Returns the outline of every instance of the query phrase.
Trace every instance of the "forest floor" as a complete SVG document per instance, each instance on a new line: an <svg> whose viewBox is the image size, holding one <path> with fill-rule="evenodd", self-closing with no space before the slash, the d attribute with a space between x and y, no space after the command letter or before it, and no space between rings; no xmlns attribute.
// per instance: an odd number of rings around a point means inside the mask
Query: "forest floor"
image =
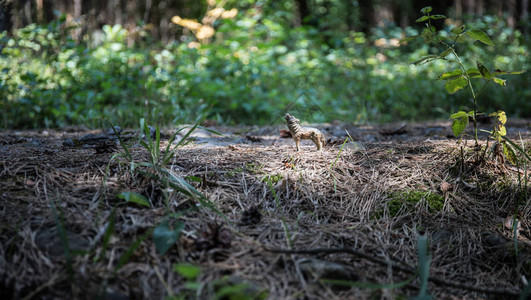
<svg viewBox="0 0 531 300"><path fill-rule="evenodd" d="M293 140L286 137L285 126L255 127L211 127L223 136L201 129L194 131L188 144L178 148L167 164L151 165L153 156L139 142L138 133L123 131L127 147L106 138L114 133L74 128L61 130L3 131L0 135L0 298L9 299L226 299L401 299L419 294L422 287L417 275L419 236L428 236L430 256L428 292L438 299L517 299L531 274L531 190L524 170L488 155L482 164L475 163L472 139L462 150L451 131L449 122L425 122L379 126L360 126L345 124L315 124L327 136L328 144L320 153L311 142L303 141L301 152L296 152ZM507 124L508 136L531 152L531 120L515 120ZM174 128L162 130L161 149L167 146ZM347 129L356 142L343 144ZM488 136L481 134L479 139L484 146ZM492 124L480 124L482 128L491 129ZM517 226L512 226L515 215L518 220Z"/></svg>

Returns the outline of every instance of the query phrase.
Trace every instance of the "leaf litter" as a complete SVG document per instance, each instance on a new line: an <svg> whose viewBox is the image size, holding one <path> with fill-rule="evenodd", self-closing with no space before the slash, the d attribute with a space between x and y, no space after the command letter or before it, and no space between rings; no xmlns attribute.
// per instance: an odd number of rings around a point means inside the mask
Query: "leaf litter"
<svg viewBox="0 0 531 300"><path fill-rule="evenodd" d="M292 138L280 138L279 127L261 128L221 127L215 130L228 133L221 137L200 133L193 137L194 142L177 151L167 167L188 181L215 204L223 216L160 184L145 174L130 172L131 166L110 158L122 147L104 141L105 152L93 147L72 147L63 145L65 140L100 133L96 131L71 132L7 131L0 133L0 229L0 295L4 298L163 298L170 295L184 295L188 298L211 298L221 293L221 287L244 284L247 295L266 295L271 299L356 299L413 296L419 292L420 284L415 281L393 289L380 288L409 279L417 267L417 239L422 232L428 235L431 258L429 292L437 298L451 297L475 299L497 296L516 297L531 273L530 189L518 186L518 173L491 161L477 168L469 159L459 167L460 151L447 122L408 124L407 130L391 131L374 126L317 125L329 139L325 150L317 153L311 143L302 142L302 152L296 152ZM174 270L177 263L199 266L200 271L194 283ZM151 206L125 202L118 195L129 192L144 196ZM162 256L154 241L152 232L164 223L162 239L168 235ZM132 145L130 151L137 161L150 161L146 149ZM341 147L347 136L344 128L364 147ZM522 138L528 149L531 139L528 123L524 122ZM67 260L59 230L64 233L71 259ZM337 285L326 280L351 280L352 285ZM514 218L519 222L516 232L506 223ZM56 208L60 221L54 218L52 202Z"/></svg>

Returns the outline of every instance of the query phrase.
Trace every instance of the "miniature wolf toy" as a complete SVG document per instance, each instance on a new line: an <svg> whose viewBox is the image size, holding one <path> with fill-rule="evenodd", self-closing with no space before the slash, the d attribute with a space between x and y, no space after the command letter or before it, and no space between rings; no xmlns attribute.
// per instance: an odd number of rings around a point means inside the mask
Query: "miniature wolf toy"
<svg viewBox="0 0 531 300"><path fill-rule="evenodd" d="M296 118L288 113L286 113L285 117L290 132L295 142L297 151L300 151L300 145L299 147L300 140L305 139L310 139L314 142L317 147L317 151L321 151L323 146L325 145L325 138L322 132L315 128L305 127L301 127L300 120Z"/></svg>

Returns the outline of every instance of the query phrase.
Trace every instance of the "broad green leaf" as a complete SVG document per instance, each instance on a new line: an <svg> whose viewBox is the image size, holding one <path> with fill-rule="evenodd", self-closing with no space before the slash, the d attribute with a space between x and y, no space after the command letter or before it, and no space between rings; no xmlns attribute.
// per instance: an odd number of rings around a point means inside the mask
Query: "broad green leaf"
<svg viewBox="0 0 531 300"><path fill-rule="evenodd" d="M195 280L199 275L201 271L200 267L196 265L184 263L179 263L181 264L174 264L173 266L173 270L183 277L189 280Z"/></svg>
<svg viewBox="0 0 531 300"><path fill-rule="evenodd" d="M426 63L433 60L438 58L440 56L435 55L431 55L429 56L423 57L420 59L416 61L412 62L412 64L416 65Z"/></svg>
<svg viewBox="0 0 531 300"><path fill-rule="evenodd" d="M433 32L430 29L426 28L422 31L422 33L421 35L425 38L425 42L428 43L434 40L435 36Z"/></svg>
<svg viewBox="0 0 531 300"><path fill-rule="evenodd" d="M468 115L464 112L460 112L457 114L461 113L461 116L457 117L454 117L455 114L450 117L454 119L452 126L452 130L454 134L455 137L459 136L463 133L467 126L469 122L469 120Z"/></svg>
<svg viewBox="0 0 531 300"><path fill-rule="evenodd" d="M421 12L424 14L426 14L431 12L432 11L432 7L430 6L428 6L423 8L422 7Z"/></svg>
<svg viewBox="0 0 531 300"><path fill-rule="evenodd" d="M164 220L155 228L153 232L153 236L155 247L158 253L162 255L170 249L178 240L181 232L184 227L184 222L178 222L176 226L173 230L169 227L168 220Z"/></svg>
<svg viewBox="0 0 531 300"><path fill-rule="evenodd" d="M427 16L423 16L419 18L415 21L418 22L416 23L423 22L429 19L429 17Z"/></svg>
<svg viewBox="0 0 531 300"><path fill-rule="evenodd" d="M459 90L467 86L468 82L464 77L461 77L456 79L450 80L449 79L445 86L445 87L448 93L453 94Z"/></svg>
<svg viewBox="0 0 531 300"><path fill-rule="evenodd" d="M435 15L432 15L428 18L435 20L440 19L444 19L447 17L444 15L439 14Z"/></svg>
<svg viewBox="0 0 531 300"><path fill-rule="evenodd" d="M459 69L457 69L455 70L450 72L444 73L437 77L437 80L449 80L458 78L462 77L463 72Z"/></svg>
<svg viewBox="0 0 531 300"><path fill-rule="evenodd" d="M480 30L469 30L471 31L467 31L466 34L475 40L477 40L487 45L495 46L494 45L494 44L487 34L484 32Z"/></svg>
<svg viewBox="0 0 531 300"><path fill-rule="evenodd" d="M506 136L506 134L507 136L506 127L502 125L501 127L500 125L497 131L498 132L500 136Z"/></svg>
<svg viewBox="0 0 531 300"><path fill-rule="evenodd" d="M503 152L508 161L512 164L515 165L517 164L517 158L515 152L509 144L505 143L503 143Z"/></svg>
<svg viewBox="0 0 531 300"><path fill-rule="evenodd" d="M118 198L126 200L127 202L131 202L134 203L148 207L150 207L150 204L145 196L142 195L134 192L123 192L117 195Z"/></svg>
<svg viewBox="0 0 531 300"><path fill-rule="evenodd" d="M496 83L502 86L506 86L506 80L500 78L494 77L491 79Z"/></svg>
<svg viewBox="0 0 531 300"><path fill-rule="evenodd" d="M484 79L489 80L493 78L493 76L491 72L482 64L478 61L476 63L479 71L481 75Z"/></svg>
<svg viewBox="0 0 531 300"><path fill-rule="evenodd" d="M456 113L455 113L450 116L450 119L456 119L468 116L468 114L464 111L460 111Z"/></svg>
<svg viewBox="0 0 531 300"><path fill-rule="evenodd" d="M467 70L467 73L470 78L481 78L481 74L477 68L471 68Z"/></svg>
<svg viewBox="0 0 531 300"><path fill-rule="evenodd" d="M451 31L452 34L459 34L463 33L466 29L466 25L464 23L463 25L452 28Z"/></svg>

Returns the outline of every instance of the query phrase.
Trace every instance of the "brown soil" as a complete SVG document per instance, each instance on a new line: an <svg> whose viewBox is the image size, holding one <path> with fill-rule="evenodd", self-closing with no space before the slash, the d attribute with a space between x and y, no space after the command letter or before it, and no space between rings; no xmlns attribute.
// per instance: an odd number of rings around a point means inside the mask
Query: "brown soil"
<svg viewBox="0 0 531 300"><path fill-rule="evenodd" d="M279 130L286 126L261 128L216 127L223 137L201 130L195 131L192 143L180 148L165 167L177 178L184 179L207 198L196 195L190 196L166 185L164 173L142 163L152 162L148 151L139 144L135 132L127 143L135 165L128 159L123 148L110 141L83 146L75 140L95 131L5 131L0 134L0 299L79 299L162 299L168 295L179 299L209 299L227 292L227 287L249 296L261 294L270 299L389 299L418 295L421 284L417 279L394 289L388 287L414 277L418 260L417 242L421 234L427 234L431 256L429 292L437 298L466 299L516 298L531 273L531 192L522 169L490 156L481 166L475 163L472 140L461 150L446 121L416 124L379 126L358 126L339 124L317 125L329 140L323 152L316 152L312 142L302 141L302 152L295 152L294 141L280 137ZM152 230L165 220L172 229L185 224L177 241L164 255L157 253ZM507 125L511 138L531 150L530 121L518 121ZM199 266L202 270L196 279L187 279L173 268L182 262ZM127 202L116 195L128 191L139 193L148 199L150 207ZM358 143L343 145L345 128ZM160 144L164 150L173 129L167 129ZM520 222L515 234L510 222L515 214ZM350 286L329 283L330 279L350 282ZM481 135L483 146L487 139Z"/></svg>

